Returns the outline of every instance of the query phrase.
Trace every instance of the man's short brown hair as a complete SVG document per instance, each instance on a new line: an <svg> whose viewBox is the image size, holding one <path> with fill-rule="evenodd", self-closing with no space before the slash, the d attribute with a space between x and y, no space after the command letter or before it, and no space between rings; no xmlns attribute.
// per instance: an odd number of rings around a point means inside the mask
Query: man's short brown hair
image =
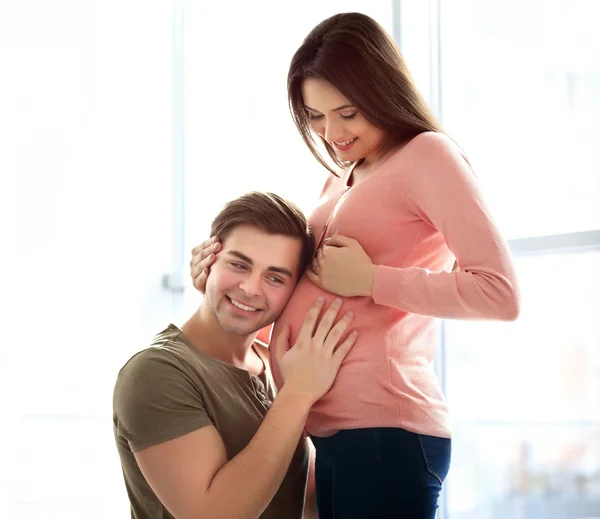
<svg viewBox="0 0 600 519"><path fill-rule="evenodd" d="M302 248L298 275L299 279L311 263L315 249L314 238L304 214L296 205L273 193L259 192L250 192L227 203L213 221L211 228L211 236L218 236L222 243L238 225L250 225L258 228L269 234L298 238L302 244Z"/></svg>

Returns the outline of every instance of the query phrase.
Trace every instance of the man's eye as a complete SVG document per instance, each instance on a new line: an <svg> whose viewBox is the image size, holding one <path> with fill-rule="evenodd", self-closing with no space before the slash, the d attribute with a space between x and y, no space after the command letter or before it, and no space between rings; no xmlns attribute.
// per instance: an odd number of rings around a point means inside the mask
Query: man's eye
<svg viewBox="0 0 600 519"><path fill-rule="evenodd" d="M246 266L244 264L232 262L231 265L235 268L241 270L246 269Z"/></svg>
<svg viewBox="0 0 600 519"><path fill-rule="evenodd" d="M269 280L275 283L279 284L283 284L283 280L277 277L270 277Z"/></svg>

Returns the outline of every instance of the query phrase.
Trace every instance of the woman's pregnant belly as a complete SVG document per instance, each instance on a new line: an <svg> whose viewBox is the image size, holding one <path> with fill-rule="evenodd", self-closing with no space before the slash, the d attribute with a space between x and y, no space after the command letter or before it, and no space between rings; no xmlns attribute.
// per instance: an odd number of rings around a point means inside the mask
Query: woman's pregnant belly
<svg viewBox="0 0 600 519"><path fill-rule="evenodd" d="M345 312L351 310L354 314L353 320L341 339L342 341L351 330L356 329L359 333L357 340L344 361L337 376L339 377L349 364L355 368L364 362L376 363L386 355L383 349L383 337L385 333L385 328L389 315L387 308L376 305L370 297L357 297L347 298L341 297L343 304L336 318L336 322L341 319ZM321 316L337 296L320 288L312 283L304 276L297 286L283 312L275 323L271 339L271 362L273 373L277 387L281 388L283 382L274 358L273 350L276 345L276 339L281 330L282 323L287 322L291 327L289 346L293 346L297 340L301 328L308 311L317 298L321 296L325 298L325 304L322 311Z"/></svg>

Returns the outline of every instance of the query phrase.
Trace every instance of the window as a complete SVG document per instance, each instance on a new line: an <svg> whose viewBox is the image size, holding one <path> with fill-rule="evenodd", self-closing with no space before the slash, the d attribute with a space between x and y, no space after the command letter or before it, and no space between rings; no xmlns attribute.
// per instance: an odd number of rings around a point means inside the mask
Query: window
<svg viewBox="0 0 600 519"><path fill-rule="evenodd" d="M481 323L447 322L445 326L446 346L446 393L454 419L453 464L447 490L450 519L531 519L539 517L561 519L591 517L600 510L600 323L597 317L600 313L600 249L585 252L540 254L516 258L516 263L522 286L523 305L521 317L516 323Z"/></svg>
<svg viewBox="0 0 600 519"><path fill-rule="evenodd" d="M596 24L600 16L600 3L594 0L512 0L504 1L458 0L441 2L440 29L441 95L441 116L448 130L464 148L474 165L484 188L491 194L490 202L507 237L516 238L600 229L600 152L597 144L600 140L600 45Z"/></svg>
<svg viewBox="0 0 600 519"><path fill-rule="evenodd" d="M600 326L597 319L600 309L600 203L600 157L597 146L600 136L600 39L593 24L600 16L600 3L588 0L508 1L441 0L429 2L432 33L429 44L431 68L427 77L432 102L449 132L468 153L499 226L511 243L522 288L523 312L517 323L444 322L442 336L443 380L454 423L453 463L444 494L444 519L567 519L596 516L600 507Z"/></svg>

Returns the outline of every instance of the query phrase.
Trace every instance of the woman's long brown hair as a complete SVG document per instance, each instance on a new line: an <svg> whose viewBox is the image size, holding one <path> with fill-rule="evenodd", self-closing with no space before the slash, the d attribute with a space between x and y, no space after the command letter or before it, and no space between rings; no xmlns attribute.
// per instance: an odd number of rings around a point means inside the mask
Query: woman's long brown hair
<svg viewBox="0 0 600 519"><path fill-rule="evenodd" d="M318 151L304 104L302 93L302 83L307 78L317 78L326 80L336 87L360 112L372 124L385 131L393 145L403 143L426 131L443 131L440 124L427 106L419 92L395 43L382 27L373 19L361 13L341 13L326 19L317 25L308 35L291 60L287 83L289 107L294 121L307 146L322 165L335 174L334 170ZM343 168L349 165L339 160L334 150L327 142L322 141L335 165Z"/></svg>

